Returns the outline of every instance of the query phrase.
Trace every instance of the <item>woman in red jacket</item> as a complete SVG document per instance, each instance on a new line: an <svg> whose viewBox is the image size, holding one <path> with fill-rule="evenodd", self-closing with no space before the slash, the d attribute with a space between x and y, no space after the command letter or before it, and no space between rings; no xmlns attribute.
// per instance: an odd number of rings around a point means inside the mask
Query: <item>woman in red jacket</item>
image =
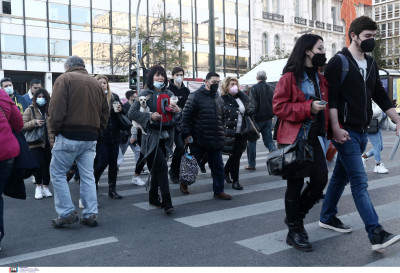
<svg viewBox="0 0 400 273"><path fill-rule="evenodd" d="M0 243L4 235L4 231L3 214L4 208L2 194L12 170L14 158L20 154L20 149L19 144L12 131L19 133L23 127L23 121L22 116L18 108L3 89L0 89L0 162Z"/></svg>
<svg viewBox="0 0 400 273"><path fill-rule="evenodd" d="M327 103L328 99L328 87L326 79L317 71L318 67L323 66L326 61L324 43L322 37L312 34L306 34L299 38L283 70L283 74L276 87L273 99L273 111L280 120L277 136L277 141L280 147L286 144L292 144L297 139L303 138L306 134L308 144L313 147L314 162L294 172L287 176L287 188L285 196L286 223L289 228L286 242L295 248L304 251L312 251L312 247L308 240L308 235L304 228L303 220L308 212L319 199L327 182L328 174L325 158L318 136L326 136L329 120ZM305 177L310 177L310 182L306 189L302 192Z"/></svg>

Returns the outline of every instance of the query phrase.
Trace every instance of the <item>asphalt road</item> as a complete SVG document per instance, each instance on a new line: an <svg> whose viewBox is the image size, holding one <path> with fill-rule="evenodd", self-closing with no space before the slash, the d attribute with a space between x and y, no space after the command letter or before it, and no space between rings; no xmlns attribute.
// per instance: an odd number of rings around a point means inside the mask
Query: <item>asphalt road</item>
<svg viewBox="0 0 400 273"><path fill-rule="evenodd" d="M148 194L144 188L131 184L134 161L132 152L128 151L118 177L117 190L125 199L113 200L108 198L106 173L102 176L99 198L99 227L92 228L78 224L55 230L51 225L51 220L56 217L53 198L34 200L34 186L30 179L26 180L28 200L16 200L4 197L5 236L2 242L0 256L0 266L57 267L74 266L85 267L89 266L110 267L189 266L236 267L315 266L400 266L400 243L390 247L383 253L373 252L352 198L349 187L347 187L339 204L339 217L354 228L351 234L341 234L319 228L318 223L321 203L317 204L310 212L305 221L314 252L304 253L291 248L285 244L287 229L283 221L285 216L283 199L286 187L285 181L267 174L265 162L267 151L260 140L257 146L257 171L246 171L247 157L245 153L241 158L240 182L245 188L241 191L234 191L226 184L225 192L234 195L231 201L214 200L209 168L206 174L200 174L197 182L190 187L190 194L186 196L180 193L178 185L170 184L175 210L170 216L164 214L163 210L148 206ZM369 180L369 192L383 226L392 233L400 233L400 151L393 161L389 161L389 154L394 142L394 133L385 131L383 135L384 142L383 161L389 170L388 174L373 174L373 158L366 163ZM79 190L78 183L71 182L69 187L79 215L82 210L78 208Z"/></svg>

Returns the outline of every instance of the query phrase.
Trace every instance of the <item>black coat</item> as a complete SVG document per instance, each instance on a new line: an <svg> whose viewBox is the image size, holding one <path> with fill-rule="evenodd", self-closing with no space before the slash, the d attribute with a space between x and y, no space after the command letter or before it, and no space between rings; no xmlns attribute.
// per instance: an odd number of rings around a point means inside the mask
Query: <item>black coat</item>
<svg viewBox="0 0 400 273"><path fill-rule="evenodd" d="M117 101L122 105L118 95L113 93L113 97L111 98L110 105L110 116L108 120L107 127L103 130L102 130L98 136L98 143L108 143L118 141L120 141L121 136L120 131L121 130L119 124L117 115L122 114L127 114L124 112L124 108L123 106L121 112L117 113L114 112L113 103L115 101Z"/></svg>
<svg viewBox="0 0 400 273"><path fill-rule="evenodd" d="M260 81L260 82L253 86L250 91L249 94L250 103L249 107L250 111L253 115L255 121L258 122L264 121L272 119L274 115L272 109L272 100L274 92L272 87L264 81Z"/></svg>
<svg viewBox="0 0 400 273"><path fill-rule="evenodd" d="M183 110L183 117L181 129L183 139L185 139L189 136L193 136L193 143L201 147L206 150L221 150L224 144L225 136L225 122L223 101L218 95L218 93L213 93L202 86L196 91L190 94Z"/></svg>
<svg viewBox="0 0 400 273"><path fill-rule="evenodd" d="M235 138L237 125L237 121L240 114L239 105L236 100L237 99L230 94L221 96L224 102L224 109L226 120L225 126L226 130L226 137L223 149L223 153L232 154L236 149L240 149L243 152L246 148L247 142L243 137L239 147L234 147L235 142ZM249 115L249 102L250 102L248 97L245 93L240 91L238 94L238 98L241 100L245 107L245 115Z"/></svg>

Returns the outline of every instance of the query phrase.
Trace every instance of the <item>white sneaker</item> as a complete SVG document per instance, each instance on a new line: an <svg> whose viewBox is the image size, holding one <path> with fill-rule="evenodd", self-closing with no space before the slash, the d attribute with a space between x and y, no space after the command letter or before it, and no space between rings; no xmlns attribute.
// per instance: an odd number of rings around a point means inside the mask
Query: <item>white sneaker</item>
<svg viewBox="0 0 400 273"><path fill-rule="evenodd" d="M46 197L52 197L53 196L49 189L47 188L49 187L43 187L43 196Z"/></svg>
<svg viewBox="0 0 400 273"><path fill-rule="evenodd" d="M132 183L137 185L140 186L145 186L146 184L147 183L143 181L140 177L141 176L133 176L132 179Z"/></svg>
<svg viewBox="0 0 400 273"><path fill-rule="evenodd" d="M35 190L35 199L39 199L38 200L43 198L42 186L41 188L41 186L37 186Z"/></svg>
<svg viewBox="0 0 400 273"><path fill-rule="evenodd" d="M80 198L79 201L79 208L84 209L85 208L82 203Z"/></svg>
<svg viewBox="0 0 400 273"><path fill-rule="evenodd" d="M369 158L365 158L362 156L361 155L362 161L364 168L366 168L366 163L368 159Z"/></svg>
<svg viewBox="0 0 400 273"><path fill-rule="evenodd" d="M383 163L379 163L381 164L375 166L374 171L374 173L385 174L386 174L388 173L388 169L385 168Z"/></svg>

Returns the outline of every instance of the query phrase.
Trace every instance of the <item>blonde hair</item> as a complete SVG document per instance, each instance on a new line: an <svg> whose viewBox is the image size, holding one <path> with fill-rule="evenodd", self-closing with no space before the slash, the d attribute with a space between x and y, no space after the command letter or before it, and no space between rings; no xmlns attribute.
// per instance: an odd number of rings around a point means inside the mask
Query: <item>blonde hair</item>
<svg viewBox="0 0 400 273"><path fill-rule="evenodd" d="M110 89L109 82L107 76L103 75L104 74L100 74L96 76L95 77L96 80L105 79L107 83L107 87L108 93L106 95L107 100L110 105L110 102L112 97L112 93Z"/></svg>
<svg viewBox="0 0 400 273"><path fill-rule="evenodd" d="M226 76L222 82L221 87L221 91L222 95L227 95L229 90L228 87L231 81L235 81L237 84L238 86L239 84L239 82L237 78L232 76L227 76L227 78Z"/></svg>

